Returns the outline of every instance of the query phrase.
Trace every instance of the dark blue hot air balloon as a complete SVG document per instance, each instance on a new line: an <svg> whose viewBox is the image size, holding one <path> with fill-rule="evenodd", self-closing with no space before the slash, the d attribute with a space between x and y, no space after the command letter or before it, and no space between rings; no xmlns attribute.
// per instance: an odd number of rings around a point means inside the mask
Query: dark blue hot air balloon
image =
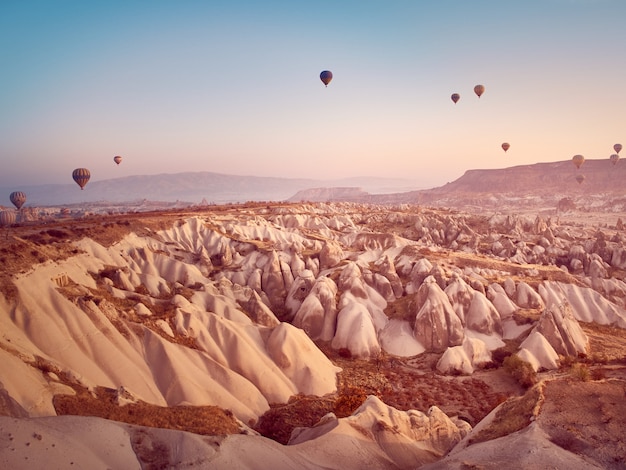
<svg viewBox="0 0 626 470"><path fill-rule="evenodd" d="M326 87L330 83L333 77L333 75L331 71L325 70L320 73L320 77L321 81L325 84Z"/></svg>

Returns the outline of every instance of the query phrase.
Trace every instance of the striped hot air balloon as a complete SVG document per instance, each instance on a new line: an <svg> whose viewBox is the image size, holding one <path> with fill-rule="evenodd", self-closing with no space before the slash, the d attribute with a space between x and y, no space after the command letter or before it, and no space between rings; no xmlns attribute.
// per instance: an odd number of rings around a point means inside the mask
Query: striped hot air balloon
<svg viewBox="0 0 626 470"><path fill-rule="evenodd" d="M90 178L90 171L85 168L78 168L73 171L72 176L75 181L80 187L82 191Z"/></svg>
<svg viewBox="0 0 626 470"><path fill-rule="evenodd" d="M15 191L10 194L10 199L17 209L19 210L25 202L26 200L26 196L24 192L19 191Z"/></svg>
<svg viewBox="0 0 626 470"><path fill-rule="evenodd" d="M3 226L9 226L15 224L16 220L16 215L15 211L11 210L5 210L0 212L0 225Z"/></svg>

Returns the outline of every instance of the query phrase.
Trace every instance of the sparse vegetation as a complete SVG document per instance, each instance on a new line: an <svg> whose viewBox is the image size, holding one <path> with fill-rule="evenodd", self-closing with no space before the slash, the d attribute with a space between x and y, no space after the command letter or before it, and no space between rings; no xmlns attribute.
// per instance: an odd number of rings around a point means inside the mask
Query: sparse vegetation
<svg viewBox="0 0 626 470"><path fill-rule="evenodd" d="M338 418L346 417L352 415L364 402L368 395L364 389L355 387L347 387L341 391L335 402L333 411Z"/></svg>
<svg viewBox="0 0 626 470"><path fill-rule="evenodd" d="M590 380L591 376L589 368L586 364L582 363L575 363L571 368L571 375L575 378L581 381L585 382Z"/></svg>
<svg viewBox="0 0 626 470"><path fill-rule="evenodd" d="M541 386L535 386L529 390L526 394L521 397L515 397L511 398L502 404L491 424L473 436L470 440L470 444L474 444L502 437L522 429L529 425L533 416L535 416L542 397Z"/></svg>
<svg viewBox="0 0 626 470"><path fill-rule="evenodd" d="M458 416L474 425L490 412L493 408L504 401L508 396L493 391L489 385L479 379L463 377L445 377L431 372L424 374L423 369L432 369L436 355L423 355L415 365L407 366L407 360L385 356L380 359L381 366L375 360L367 361L347 358L340 356L338 351L333 351L325 344L319 345L342 370L338 378L338 392L330 397L293 396L287 405L272 405L271 409L260 418L253 428L265 436L285 444L296 426L314 426L326 413L333 412L338 417L350 416L369 395L375 395L385 403L399 410L416 410L426 413L431 406L436 406L450 416Z"/></svg>
<svg viewBox="0 0 626 470"><path fill-rule="evenodd" d="M604 365L613 364L626 364L626 330L613 325L601 325L594 323L580 323L583 330L589 339L590 362L599 363Z"/></svg>
<svg viewBox="0 0 626 470"><path fill-rule="evenodd" d="M496 367L501 367L506 359L513 354L517 349L518 344L510 341L504 346L496 349L492 351L492 361Z"/></svg>
<svg viewBox="0 0 626 470"><path fill-rule="evenodd" d="M531 364L523 360L517 354L512 354L504 359L503 364L504 369L523 387L528 388L536 384L537 382L537 378L536 373L532 367Z"/></svg>
<svg viewBox="0 0 626 470"><path fill-rule="evenodd" d="M409 321L414 321L415 319L416 311L414 307L414 296L406 295L388 303L385 312L388 318L393 319L397 319Z"/></svg>
<svg viewBox="0 0 626 470"><path fill-rule="evenodd" d="M215 406L186 406L164 407L149 404L144 402L130 403L123 406L118 405L115 400L117 390L98 387L93 395L81 387L75 387L77 392L76 396L64 395L56 395L53 402L58 415L94 416L137 425L169 429L183 430L203 435L214 435L237 434L243 431L231 412Z"/></svg>
<svg viewBox="0 0 626 470"><path fill-rule="evenodd" d="M599 367L598 367L591 369L591 379L595 381L602 380L606 379L607 375L606 376L606 372L603 368Z"/></svg>
<svg viewBox="0 0 626 470"><path fill-rule="evenodd" d="M272 405L271 409L258 419L257 423L251 423L256 431L269 438L286 445L291 436L292 432L296 427L313 426L326 414L334 411L335 399L298 395L291 398L287 404L280 404Z"/></svg>

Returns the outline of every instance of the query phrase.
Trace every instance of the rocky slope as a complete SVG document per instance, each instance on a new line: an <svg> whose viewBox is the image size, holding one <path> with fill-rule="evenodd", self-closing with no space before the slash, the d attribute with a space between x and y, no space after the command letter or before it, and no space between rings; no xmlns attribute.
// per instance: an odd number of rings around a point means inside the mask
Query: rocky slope
<svg viewBox="0 0 626 470"><path fill-rule="evenodd" d="M25 224L8 229L0 245L2 272L0 375L4 404L3 432L44 435L41 426L57 434L79 426L76 420L49 421L57 414L59 396L115 390L120 404L138 402L164 407L212 405L231 412L242 435L211 444L191 436L144 430L98 421L93 439L108 431L118 436L113 444L131 441L138 460L143 461L139 436L147 436L161 446L167 463L214 460L224 467L235 462L251 469L261 454L273 453L277 468L294 468L293 462L310 462L310 468L360 468L369 460L375 468L413 468L440 459L472 430L470 425L440 411L434 398L431 410L394 409L371 396L349 417L326 416L315 428L295 430L286 449L250 430L274 404L286 403L296 396L336 397L339 368L323 350L327 349L355 363L381 363L381 358L393 358L411 369L423 357L433 358L427 373L469 375L499 365L494 353L508 349L537 372L554 371L575 360L599 354L587 324L626 329L626 257L623 228L617 223L599 228L582 223L572 224L538 216L458 213L407 205L389 206L334 204L276 204L67 220L54 225ZM6 441L0 457L12 463L25 456ZM604 361L624 360L618 334L617 347L603 349ZM248 439L255 442L250 460L231 454ZM102 460L106 445L84 457ZM25 417L48 417L43 421L20 422ZM170 443L179 440L185 444L175 450ZM346 459L333 459L340 448Z"/></svg>
<svg viewBox="0 0 626 470"><path fill-rule="evenodd" d="M300 191L288 199L293 202L306 201L316 202L345 201L379 204L399 204L406 203L440 207L454 208L478 212L485 210L502 210L543 211L555 214L575 209L584 211L625 212L626 200L624 196L626 189L626 165L620 160L615 166L607 159L589 159L578 169L569 161L564 161L515 166L501 169L475 169L466 171L460 178L441 187L390 194L363 194L355 188L351 193L342 187L334 191L330 188L311 188ZM582 175L586 178L581 184L577 182L576 177Z"/></svg>

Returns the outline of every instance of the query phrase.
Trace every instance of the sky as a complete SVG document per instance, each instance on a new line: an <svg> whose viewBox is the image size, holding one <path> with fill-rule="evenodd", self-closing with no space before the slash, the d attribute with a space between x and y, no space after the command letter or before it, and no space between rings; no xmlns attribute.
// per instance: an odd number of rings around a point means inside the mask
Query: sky
<svg viewBox="0 0 626 470"><path fill-rule="evenodd" d="M0 4L0 188L70 182L73 168L87 167L94 181L132 175L207 171L237 175L329 179L369 176L409 179L420 188L436 187L458 178L469 169L498 168L571 159L576 153L592 159L610 157L615 143L626 143L626 81L625 0L325 0L307 1L169 0L82 1L72 0L3 0ZM323 69L333 71L333 81L326 88L318 76ZM486 92L479 99L472 90L476 84L484 84ZM462 96L455 105L450 98L453 92ZM112 161L117 154L124 158L119 166ZM504 141L511 145L506 154L500 146Z"/></svg>

